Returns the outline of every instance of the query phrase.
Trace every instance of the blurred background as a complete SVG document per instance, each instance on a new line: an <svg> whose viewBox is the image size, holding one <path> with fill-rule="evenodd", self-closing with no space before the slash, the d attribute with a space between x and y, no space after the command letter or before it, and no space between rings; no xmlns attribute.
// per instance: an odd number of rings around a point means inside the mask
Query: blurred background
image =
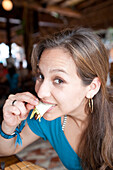
<svg viewBox="0 0 113 170"><path fill-rule="evenodd" d="M39 41L40 37L47 35L60 30L67 27L80 26L88 27L93 28L95 32L99 35L105 46L108 52L110 66L109 67L109 71L107 85L113 85L113 23L113 0L0 0L0 121L2 121L2 108L5 101L10 93L13 93L25 91L29 91L34 94L35 94L34 90L35 78L32 73L30 61L31 54L33 46ZM60 167L58 163L59 160L55 154L54 160L52 156L53 161L50 167L51 158L49 163L46 161L46 166L50 168L52 166L53 168ZM21 157L25 159L31 159L32 162L33 159L26 157L31 154L24 155L20 154ZM46 145L49 147L49 152L51 146ZM33 162L36 163L36 158ZM63 169L62 164L60 169ZM51 152L53 155L55 153ZM29 152L31 153L31 149Z"/></svg>

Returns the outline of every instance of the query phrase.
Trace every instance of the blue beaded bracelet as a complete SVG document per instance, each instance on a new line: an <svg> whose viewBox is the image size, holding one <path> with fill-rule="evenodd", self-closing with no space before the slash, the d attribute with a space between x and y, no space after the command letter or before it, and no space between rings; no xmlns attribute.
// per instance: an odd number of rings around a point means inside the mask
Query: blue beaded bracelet
<svg viewBox="0 0 113 170"><path fill-rule="evenodd" d="M8 135L3 132L1 128L1 124L0 127L0 134L3 138L8 139L10 139L16 136L17 136L15 144L16 147L18 143L20 145L22 146L22 140L20 136L20 134L25 125L26 121L25 119L24 121L22 121L20 125L16 127L16 128L13 134L12 135Z"/></svg>

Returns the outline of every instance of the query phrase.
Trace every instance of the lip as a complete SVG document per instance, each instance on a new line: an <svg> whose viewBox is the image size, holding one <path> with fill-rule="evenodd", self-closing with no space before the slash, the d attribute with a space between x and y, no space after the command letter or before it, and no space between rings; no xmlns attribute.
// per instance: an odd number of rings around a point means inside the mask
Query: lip
<svg viewBox="0 0 113 170"><path fill-rule="evenodd" d="M56 104L46 101L42 100L40 101L45 104L49 104L53 106L56 106Z"/></svg>

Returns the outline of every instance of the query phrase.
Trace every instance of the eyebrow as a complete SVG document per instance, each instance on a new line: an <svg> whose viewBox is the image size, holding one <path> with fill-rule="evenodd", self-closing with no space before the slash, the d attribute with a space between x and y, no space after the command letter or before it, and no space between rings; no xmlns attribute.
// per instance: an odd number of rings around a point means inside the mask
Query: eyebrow
<svg viewBox="0 0 113 170"><path fill-rule="evenodd" d="M61 69L52 69L51 68L50 73L55 72L61 72L67 74L68 74L65 70ZM37 65L37 69L40 71L41 71L40 67L38 66L40 65Z"/></svg>
<svg viewBox="0 0 113 170"><path fill-rule="evenodd" d="M61 72L67 74L68 74L65 70L59 69L53 69L49 71L52 72Z"/></svg>

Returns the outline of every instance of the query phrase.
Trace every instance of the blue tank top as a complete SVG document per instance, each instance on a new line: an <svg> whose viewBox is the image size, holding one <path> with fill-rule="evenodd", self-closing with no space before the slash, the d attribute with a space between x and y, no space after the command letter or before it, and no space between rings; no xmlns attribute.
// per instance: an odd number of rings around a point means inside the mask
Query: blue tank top
<svg viewBox="0 0 113 170"><path fill-rule="evenodd" d="M30 113L27 119L27 122L31 130L37 135L41 137L45 140L48 140L51 144L57 153L60 159L66 168L70 170L82 170L82 168L80 162L81 161L77 154L75 152L72 148L68 141L67 140L62 129L61 121L61 117L58 118L54 120L50 121L45 120L42 116L41 121L40 123L39 120L31 119L30 118L31 113Z"/></svg>

